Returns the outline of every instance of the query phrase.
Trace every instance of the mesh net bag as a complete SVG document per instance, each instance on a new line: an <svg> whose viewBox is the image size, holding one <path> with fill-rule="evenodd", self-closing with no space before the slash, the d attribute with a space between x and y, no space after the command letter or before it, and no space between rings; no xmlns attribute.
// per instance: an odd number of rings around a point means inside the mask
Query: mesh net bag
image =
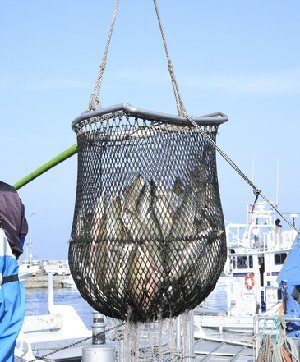
<svg viewBox="0 0 300 362"><path fill-rule="evenodd" d="M76 200L69 251L69 261L71 272L77 287L84 299L96 310L110 317L137 322L153 321L158 318L174 317L199 305L214 288L225 263L227 253L223 215L219 194L215 149L203 136L200 129L214 140L221 121L198 121L198 130L182 117L164 118L157 114L130 111L125 107L111 111L91 112L92 116L86 116L74 121L73 126L77 136L78 154L78 167Z"/></svg>

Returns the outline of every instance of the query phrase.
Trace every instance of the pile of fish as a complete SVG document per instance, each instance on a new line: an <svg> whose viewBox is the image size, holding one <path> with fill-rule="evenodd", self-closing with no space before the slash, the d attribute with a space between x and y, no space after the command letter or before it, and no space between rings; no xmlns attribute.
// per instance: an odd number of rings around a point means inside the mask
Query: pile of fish
<svg viewBox="0 0 300 362"><path fill-rule="evenodd" d="M206 261L210 252L209 259L213 261L218 258L220 240L224 233L222 212L216 211L216 199L219 203L218 192L212 184L197 181L196 176L191 178L190 183L184 187L181 180L178 176L172 186L168 189L162 181L147 181L143 176L138 175L122 195L113 197L103 193L98 198L88 225L84 213L79 211L76 217L74 239L84 231L87 242L88 251L82 256L81 261L84 278L94 285L100 296L110 293L114 295L116 300L120 300L133 308L146 313L164 300L168 301L179 298L179 294L198 286L204 288L205 280L211 279L215 273L214 266Z"/></svg>

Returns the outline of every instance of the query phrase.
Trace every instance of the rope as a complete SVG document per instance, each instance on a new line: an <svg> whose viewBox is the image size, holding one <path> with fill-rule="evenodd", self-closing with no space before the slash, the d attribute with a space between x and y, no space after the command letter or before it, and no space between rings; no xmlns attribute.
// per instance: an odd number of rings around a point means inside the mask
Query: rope
<svg viewBox="0 0 300 362"><path fill-rule="evenodd" d="M276 331L275 336L273 336L275 340L272 340L272 331L270 335L265 335L265 328L264 326L263 336L260 348L258 352L257 362L299 362L299 356L297 347L292 338L286 337L286 324L283 316L277 316L277 314L274 318L274 323L276 327Z"/></svg>
<svg viewBox="0 0 300 362"><path fill-rule="evenodd" d="M299 356L297 348L292 338L286 337L286 324L284 318L281 316L277 316L277 320L275 320L278 326L277 331L276 338L276 342L273 346L272 362L277 362L281 361L290 362L299 362Z"/></svg>
<svg viewBox="0 0 300 362"><path fill-rule="evenodd" d="M272 362L272 358L271 354L272 354L273 343L272 343L270 335L264 335L263 339L262 340L258 355L257 362Z"/></svg>
<svg viewBox="0 0 300 362"><path fill-rule="evenodd" d="M13 187L17 190L24 186L35 179L36 178L46 172L60 163L73 156L77 151L77 146L78 145L74 144L63 152L59 154L34 171L29 174L16 183Z"/></svg>
<svg viewBox="0 0 300 362"><path fill-rule="evenodd" d="M254 183L247 177L237 165L222 149L218 147L215 141L211 138L209 136L205 131L201 129L193 119L193 118L187 115L186 114L186 119L198 130L205 139L213 145L213 146L224 159L248 184L252 189L256 197L256 202L259 195L266 202L275 210L277 214L281 216L284 221L293 229L299 234L300 234L300 230L297 229L279 210L276 205L269 200L266 196L264 196Z"/></svg>
<svg viewBox="0 0 300 362"><path fill-rule="evenodd" d="M168 70L171 78L173 89L174 94L175 96L178 113L181 116L185 116L187 115L185 107L180 93L178 84L175 77L173 65L170 57L169 54L168 48L165 35L159 13L159 9L156 0L153 0L158 21L159 25L160 32L162 37L166 56L167 57L168 65Z"/></svg>
<svg viewBox="0 0 300 362"><path fill-rule="evenodd" d="M116 2L111 24L108 34L105 48L98 74L92 93L90 97L89 106L87 111L95 110L101 107L100 94L101 84L102 86L103 75L106 67L107 59L110 43L114 28L114 26L118 12L119 6L119 0L116 0ZM177 107L178 113L181 117L186 115L186 110L180 93L178 84L175 76L173 64L169 54L166 38L160 16L157 1L153 0L158 21L160 31L162 36L165 52L167 58L168 64L168 69L171 79Z"/></svg>
<svg viewBox="0 0 300 362"><path fill-rule="evenodd" d="M101 63L98 74L92 93L90 97L89 106L86 112L90 111L95 110L101 107L100 96L100 90L102 83L103 75L105 70L107 59L108 52L111 39L114 28L115 21L118 13L119 5L119 0L116 0L116 2L112 20L108 34L105 48Z"/></svg>

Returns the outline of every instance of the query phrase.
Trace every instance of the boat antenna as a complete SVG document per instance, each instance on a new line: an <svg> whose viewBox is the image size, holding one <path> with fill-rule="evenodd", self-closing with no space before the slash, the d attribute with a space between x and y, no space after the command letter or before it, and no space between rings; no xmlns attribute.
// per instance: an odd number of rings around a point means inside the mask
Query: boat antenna
<svg viewBox="0 0 300 362"><path fill-rule="evenodd" d="M277 169L276 184L276 205L278 205L279 199L279 156L277 156Z"/></svg>

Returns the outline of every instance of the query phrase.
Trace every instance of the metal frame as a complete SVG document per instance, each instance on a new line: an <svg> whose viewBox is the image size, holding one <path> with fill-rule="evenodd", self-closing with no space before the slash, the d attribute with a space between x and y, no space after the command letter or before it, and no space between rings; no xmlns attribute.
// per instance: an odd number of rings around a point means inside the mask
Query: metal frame
<svg viewBox="0 0 300 362"><path fill-rule="evenodd" d="M163 122L166 122L178 125L188 125L192 123L186 117L167 114L165 113L155 112L134 107L127 103L122 103L110 107L102 108L97 110L84 113L76 118L72 123L72 127L73 129L81 122L88 119L96 117L100 117L103 115L120 111L123 111L129 115ZM191 117L194 121L200 125L219 125L227 121L228 121L228 117L224 114L220 112L216 112L214 113L208 114L201 117Z"/></svg>

